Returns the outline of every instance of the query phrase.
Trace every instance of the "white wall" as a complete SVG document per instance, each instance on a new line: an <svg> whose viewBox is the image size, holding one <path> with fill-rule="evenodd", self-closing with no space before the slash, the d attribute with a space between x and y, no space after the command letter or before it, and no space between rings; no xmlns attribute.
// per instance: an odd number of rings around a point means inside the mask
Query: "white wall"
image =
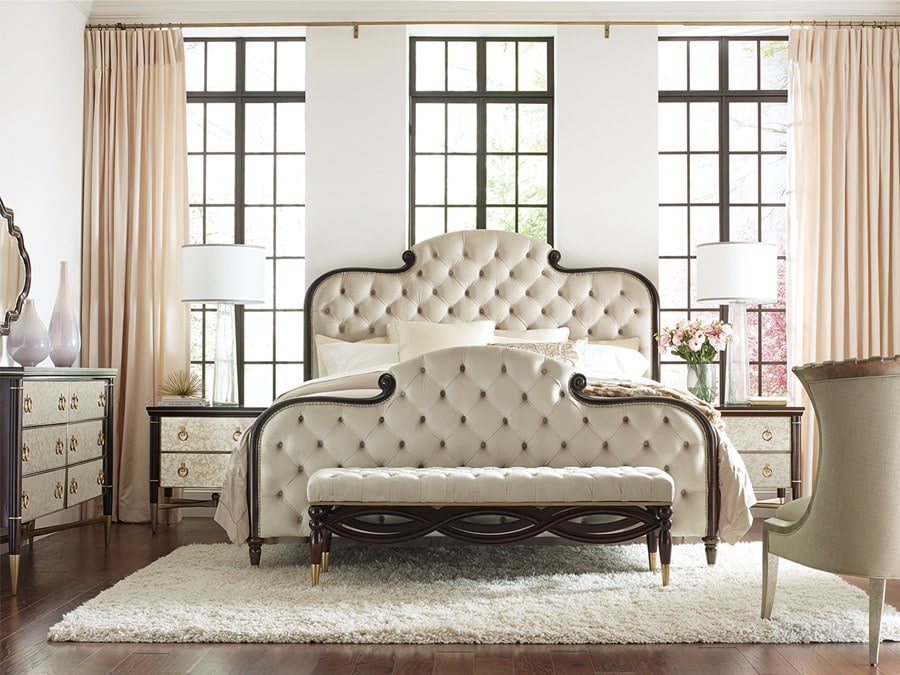
<svg viewBox="0 0 900 675"><path fill-rule="evenodd" d="M407 241L407 180L408 111L407 40L405 27L364 27L356 40L350 27L307 29L307 97L306 112L307 168L306 195L307 241L307 282L332 268L350 265L398 266Z"/></svg>
<svg viewBox="0 0 900 675"><path fill-rule="evenodd" d="M80 303L83 50L83 32L87 17L68 0L38 2L2 0L0 5L0 90L3 99L0 108L0 194L8 207L13 209L31 259L33 276L30 294L45 325L49 322L58 287L60 260L68 260L71 297L76 311Z"/></svg>
<svg viewBox="0 0 900 675"><path fill-rule="evenodd" d="M562 263L566 266L610 265L637 269L656 283L658 274L657 181L657 29L617 27L604 39L602 27L559 27L556 42L555 145L555 247L563 254Z"/></svg>
<svg viewBox="0 0 900 675"><path fill-rule="evenodd" d="M657 280L657 52L655 28L616 28L606 40L601 27L529 28L529 34L556 35L555 150L555 247L561 251L565 266L615 265L634 268ZM356 40L348 27L307 29L307 282L329 269L350 265L397 266L408 240L408 32L402 27L362 27ZM494 27L490 33L511 35L510 27Z"/></svg>

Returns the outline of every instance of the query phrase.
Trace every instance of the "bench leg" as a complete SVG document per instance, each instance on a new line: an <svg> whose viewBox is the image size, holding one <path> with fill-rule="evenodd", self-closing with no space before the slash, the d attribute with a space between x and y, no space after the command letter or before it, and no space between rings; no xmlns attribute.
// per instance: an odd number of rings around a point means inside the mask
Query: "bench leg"
<svg viewBox="0 0 900 675"><path fill-rule="evenodd" d="M330 530L325 529L323 536L322 549L321 572L326 574L329 570L330 549L332 538L332 534Z"/></svg>
<svg viewBox="0 0 900 675"><path fill-rule="evenodd" d="M670 578L670 567L672 547L672 541L670 532L672 523L671 519L672 515L672 508L669 506L661 506L658 511L660 521L659 540L660 557L662 570L662 586L668 586Z"/></svg>
<svg viewBox="0 0 900 675"><path fill-rule="evenodd" d="M646 535L646 539L648 551L649 567L650 572L655 572L657 565L657 532L651 532Z"/></svg>
<svg viewBox="0 0 900 675"><path fill-rule="evenodd" d="M310 551L310 562L311 586L318 586L322 561L324 537L324 517L326 512L326 508L321 506L313 505L309 507L310 525L311 530L309 543Z"/></svg>

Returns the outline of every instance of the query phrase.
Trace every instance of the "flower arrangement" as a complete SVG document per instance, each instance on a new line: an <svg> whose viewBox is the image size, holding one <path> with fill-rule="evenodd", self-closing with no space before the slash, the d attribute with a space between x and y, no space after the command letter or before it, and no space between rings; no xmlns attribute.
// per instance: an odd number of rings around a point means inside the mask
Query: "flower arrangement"
<svg viewBox="0 0 900 675"><path fill-rule="evenodd" d="M680 357L689 363L711 363L716 357L717 352L724 350L726 346L733 338L733 328L730 324L720 320L714 321L707 324L700 320L691 321L681 320L673 328L665 328L655 336L658 342L658 348L661 355L668 351Z"/></svg>

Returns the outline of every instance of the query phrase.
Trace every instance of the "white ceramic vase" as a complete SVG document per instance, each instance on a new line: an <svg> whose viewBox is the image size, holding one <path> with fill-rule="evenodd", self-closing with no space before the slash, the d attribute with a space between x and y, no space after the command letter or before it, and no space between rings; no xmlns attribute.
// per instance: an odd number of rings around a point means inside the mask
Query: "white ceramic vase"
<svg viewBox="0 0 900 675"><path fill-rule="evenodd" d="M49 326L50 352L50 357L56 367L69 367L73 365L79 355L81 345L79 328L72 307L69 291L67 262L63 260L60 264L60 275L58 291Z"/></svg>
<svg viewBox="0 0 900 675"><path fill-rule="evenodd" d="M22 311L19 316L11 325L7 343L7 350L12 359L23 366L35 366L45 359L50 351L50 343L47 330L41 320L35 307L33 299L27 298L25 302Z"/></svg>

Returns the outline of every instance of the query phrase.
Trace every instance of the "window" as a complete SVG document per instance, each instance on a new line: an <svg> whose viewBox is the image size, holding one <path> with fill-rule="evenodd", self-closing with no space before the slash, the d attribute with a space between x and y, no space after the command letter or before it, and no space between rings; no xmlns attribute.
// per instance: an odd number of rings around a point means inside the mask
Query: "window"
<svg viewBox="0 0 900 675"><path fill-rule="evenodd" d="M549 38L412 38L410 44L411 143L410 180L410 241L417 241L450 231L487 228L519 232L552 242L552 176L553 40Z"/></svg>
<svg viewBox="0 0 900 675"><path fill-rule="evenodd" d="M787 70L788 66L787 37L669 38L659 39L659 262L661 326L669 326L683 318L719 319L719 306L696 302L696 244L713 241L762 241L779 246L778 299L775 304L748 308L747 317L751 394L784 395L787 391L787 357L785 311ZM662 361L662 381L677 387L684 382L684 367L678 359Z"/></svg>
<svg viewBox="0 0 900 675"><path fill-rule="evenodd" d="M236 308L238 372L240 400L245 405L267 405L277 394L302 380L303 329L302 310L305 269L305 48L304 38L189 38L185 39L188 130L188 164L191 243L245 243L265 246L267 258L265 303ZM215 343L215 306L194 304L191 309L191 365L201 373L206 390L210 389Z"/></svg>

